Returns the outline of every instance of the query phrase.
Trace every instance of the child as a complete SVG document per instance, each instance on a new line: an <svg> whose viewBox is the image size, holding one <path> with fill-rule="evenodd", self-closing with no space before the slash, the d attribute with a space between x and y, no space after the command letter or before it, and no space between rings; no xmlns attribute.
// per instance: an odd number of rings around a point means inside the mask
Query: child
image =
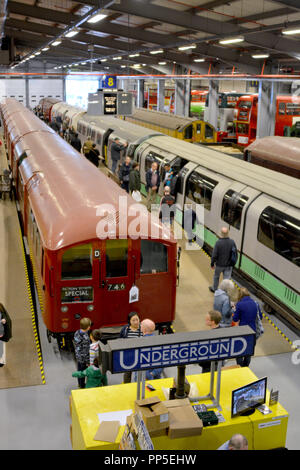
<svg viewBox="0 0 300 470"><path fill-rule="evenodd" d="M99 342L101 338L101 336L99 330L93 330L90 335L90 340L91 338L92 343L90 346L89 354L90 358L90 365L93 365L95 357L96 358L98 358L99 352Z"/></svg>
<svg viewBox="0 0 300 470"><path fill-rule="evenodd" d="M87 377L87 382L85 388L90 388L103 386L107 385L107 376L102 374L99 368L98 358L95 358L92 366L90 366L86 369L83 371L74 372L72 375L73 377L77 377L78 379Z"/></svg>
<svg viewBox="0 0 300 470"><path fill-rule="evenodd" d="M80 330L77 330L74 335L74 341L75 355L77 362L77 371L84 371L89 365L90 360L89 357L90 344L90 340L88 332L91 326L91 320L85 317L80 320ZM85 388L85 376L78 378L78 384L79 388Z"/></svg>

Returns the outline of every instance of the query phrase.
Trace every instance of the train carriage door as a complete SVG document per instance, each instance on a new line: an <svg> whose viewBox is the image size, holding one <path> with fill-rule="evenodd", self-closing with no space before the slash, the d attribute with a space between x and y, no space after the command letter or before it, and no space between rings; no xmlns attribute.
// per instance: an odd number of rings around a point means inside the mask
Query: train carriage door
<svg viewBox="0 0 300 470"><path fill-rule="evenodd" d="M230 231L230 237L234 239L239 250L241 247L243 235L245 213L248 206L259 193L259 192L240 183L232 182L229 185L218 200L218 213L220 214L217 235L219 236L223 226L229 227Z"/></svg>
<svg viewBox="0 0 300 470"><path fill-rule="evenodd" d="M132 309L129 300L129 293L135 281L135 276L137 259L132 254L132 241L129 239L107 239L100 242L101 260L99 264L100 273L99 280L98 293L100 301L99 308L104 312L101 316L101 325L106 326L120 325L127 322L127 317L131 309L134 310L136 304L134 302Z"/></svg>
<svg viewBox="0 0 300 470"><path fill-rule="evenodd" d="M101 153L103 157L104 155L106 167L107 165L108 167L108 142L110 134L113 132L113 129L109 128L104 134L102 140L102 148Z"/></svg>

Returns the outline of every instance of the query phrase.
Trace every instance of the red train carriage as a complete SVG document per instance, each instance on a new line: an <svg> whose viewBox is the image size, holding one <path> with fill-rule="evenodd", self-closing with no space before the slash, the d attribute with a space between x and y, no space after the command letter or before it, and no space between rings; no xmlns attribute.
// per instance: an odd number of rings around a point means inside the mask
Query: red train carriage
<svg viewBox="0 0 300 470"><path fill-rule="evenodd" d="M41 106L41 110L43 114L44 119L47 121L51 121L51 112L53 105L62 100L54 98L52 98L48 97L50 98L45 98L40 100L39 105Z"/></svg>
<svg viewBox="0 0 300 470"><path fill-rule="evenodd" d="M139 312L141 318L150 318L160 327L169 327L174 320L176 288L176 242L171 238L165 238L160 223L151 220L151 216L142 205L137 205L131 197L55 133L45 132L42 122L40 130L20 136L14 148L14 158L18 167L18 177L16 182L24 228L28 241L34 274L42 306L43 318L49 334L57 338L60 344L78 328L80 318L88 316L92 321L95 328L106 328L119 326L127 322L128 313L133 310ZM134 303L129 302L131 288L135 285L140 294ZM100 227L110 229L110 238L102 238ZM109 211L101 215L101 210L106 207ZM23 118L19 113L15 117L16 121ZM145 212L134 214L134 208Z"/></svg>

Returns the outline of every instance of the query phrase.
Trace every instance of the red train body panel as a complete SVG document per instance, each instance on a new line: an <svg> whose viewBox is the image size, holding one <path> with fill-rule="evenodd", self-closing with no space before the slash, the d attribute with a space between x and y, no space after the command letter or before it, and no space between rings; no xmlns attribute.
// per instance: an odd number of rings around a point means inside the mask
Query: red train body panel
<svg viewBox="0 0 300 470"><path fill-rule="evenodd" d="M133 310L139 312L141 318L151 318L158 325L170 326L175 316L177 246L173 237L166 238L160 223L153 221L143 205L139 205L123 190L26 109L10 113L8 103L0 107L10 141L15 143L12 148L11 162L15 162L13 174L25 233L28 241L35 279L41 301L44 321L49 332L59 338L78 329L80 318L88 316L92 320L94 328L119 326L127 322L128 313ZM134 284L139 290L139 300L129 304L130 290ZM106 207L109 213L100 212Z"/></svg>

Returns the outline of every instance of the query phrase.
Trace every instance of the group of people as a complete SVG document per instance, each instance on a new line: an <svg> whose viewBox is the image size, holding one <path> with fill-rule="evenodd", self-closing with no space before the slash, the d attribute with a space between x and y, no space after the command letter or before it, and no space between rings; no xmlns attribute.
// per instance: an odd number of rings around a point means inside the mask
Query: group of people
<svg viewBox="0 0 300 470"><path fill-rule="evenodd" d="M221 236L214 246L211 258L211 266L214 270L213 283L209 288L214 294L213 310L208 313L206 320L206 324L211 328L224 328L236 325L242 326L249 325L256 334L255 343L259 333L257 330L257 317L262 320L262 313L259 304L251 297L247 288L243 287L237 291L234 284L231 279L232 271L234 263L232 259L233 254L236 250L235 242L229 237L229 231L227 227L221 228ZM236 359L238 365L242 367L248 367L251 360L251 356L244 356ZM210 370L210 365L204 364L205 371ZM223 281L219 284L220 274L223 273Z"/></svg>

